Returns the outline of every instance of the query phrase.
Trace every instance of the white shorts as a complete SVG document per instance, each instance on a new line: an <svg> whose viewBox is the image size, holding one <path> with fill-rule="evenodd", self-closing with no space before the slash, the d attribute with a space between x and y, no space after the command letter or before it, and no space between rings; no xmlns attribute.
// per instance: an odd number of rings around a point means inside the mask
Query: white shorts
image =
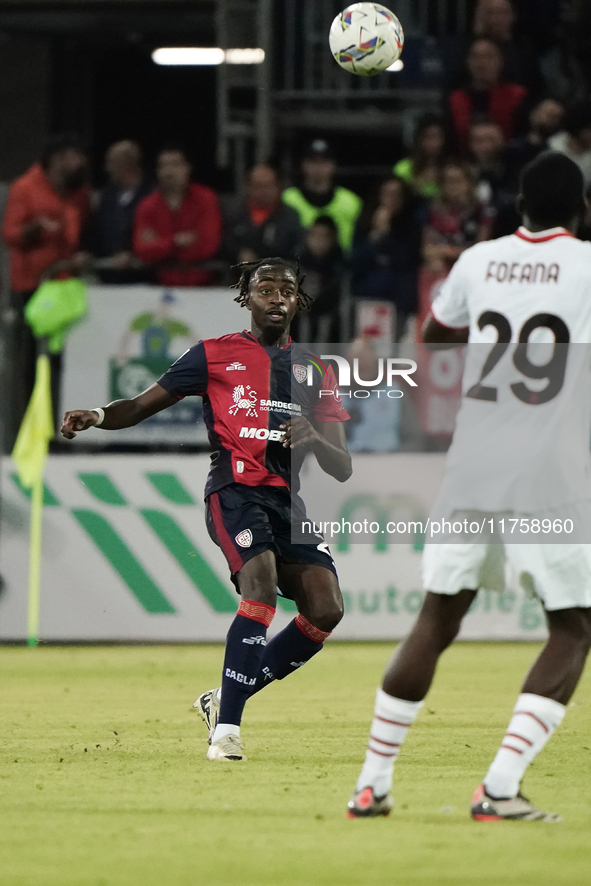
<svg viewBox="0 0 591 886"><path fill-rule="evenodd" d="M476 590L480 588L502 591L507 587L507 566L525 591L538 597L548 611L580 607L591 608L591 544L486 544L476 543L454 544L429 544L425 545L422 562L423 588L436 593L453 595L464 589Z"/></svg>

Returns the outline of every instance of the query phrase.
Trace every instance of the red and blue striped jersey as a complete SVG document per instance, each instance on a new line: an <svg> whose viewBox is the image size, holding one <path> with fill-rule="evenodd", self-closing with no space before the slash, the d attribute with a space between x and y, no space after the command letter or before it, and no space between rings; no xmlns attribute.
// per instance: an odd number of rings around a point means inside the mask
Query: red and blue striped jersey
<svg viewBox="0 0 591 886"><path fill-rule="evenodd" d="M247 330L200 342L184 353L157 382L177 399L195 395L203 397L203 415L212 449L211 466L205 490L206 496L233 482L251 486L281 486L297 491L299 471L305 455L304 448L288 449L283 447L281 425L290 417L303 416L312 421L345 421L350 417L336 396L319 396L319 390L335 391L337 384L332 368L320 369L312 363L313 355L292 341L283 349L262 346ZM304 370L313 365L313 385L308 385Z"/></svg>

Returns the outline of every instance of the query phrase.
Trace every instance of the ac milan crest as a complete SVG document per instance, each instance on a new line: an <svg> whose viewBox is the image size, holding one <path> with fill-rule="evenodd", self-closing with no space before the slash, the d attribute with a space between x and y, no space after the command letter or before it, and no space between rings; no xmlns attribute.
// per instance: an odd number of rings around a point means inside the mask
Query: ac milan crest
<svg viewBox="0 0 591 886"><path fill-rule="evenodd" d="M252 533L250 529L247 529L240 532L235 538L237 544L242 547L247 548L251 546L253 539Z"/></svg>

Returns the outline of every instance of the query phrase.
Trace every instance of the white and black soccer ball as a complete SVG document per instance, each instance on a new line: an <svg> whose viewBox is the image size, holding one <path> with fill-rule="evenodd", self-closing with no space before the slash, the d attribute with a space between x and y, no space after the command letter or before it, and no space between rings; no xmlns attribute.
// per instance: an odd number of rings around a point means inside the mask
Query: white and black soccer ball
<svg viewBox="0 0 591 886"><path fill-rule="evenodd" d="M370 76L383 72L399 59L404 45L404 34L400 22L393 12L381 4L370 2L358 2L349 6L335 17L330 29L329 38L330 49L337 63L346 70L357 75Z"/></svg>

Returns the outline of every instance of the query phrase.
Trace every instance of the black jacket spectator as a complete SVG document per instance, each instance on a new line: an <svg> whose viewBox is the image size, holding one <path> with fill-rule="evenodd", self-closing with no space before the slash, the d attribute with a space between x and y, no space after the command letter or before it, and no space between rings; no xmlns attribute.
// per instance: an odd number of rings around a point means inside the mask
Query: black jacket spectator
<svg viewBox="0 0 591 886"><path fill-rule="evenodd" d="M483 117L474 119L470 128L470 163L476 183L476 194L481 203L489 206L495 216L509 205L514 205L517 194L517 186L512 176L505 154L505 141L499 126L493 120Z"/></svg>
<svg viewBox="0 0 591 886"><path fill-rule="evenodd" d="M353 289L355 297L389 301L396 306L396 319L395 340L399 341L403 337L409 315L416 313L417 303L417 279L421 256L421 243L422 227L418 206L407 184L394 175L382 183L374 200L361 215L357 225L351 262L353 273Z"/></svg>
<svg viewBox="0 0 591 886"><path fill-rule="evenodd" d="M109 180L100 195L98 205L91 221L88 239L89 249L98 261L97 272L102 282L114 284L134 283L149 279L148 273L133 254L133 232L135 215L138 205L155 187L144 177L141 164L141 152L138 145L129 141L122 141L111 146L106 154L105 167Z"/></svg>
<svg viewBox="0 0 591 886"><path fill-rule="evenodd" d="M549 149L548 139L559 131L565 115L565 107L560 101L554 98L549 97L543 99L535 105L530 112L527 132L523 137L511 140L506 147L506 156L516 187L522 169L541 152Z"/></svg>
<svg viewBox="0 0 591 886"><path fill-rule="evenodd" d="M281 188L277 173L271 166L259 165L252 168L248 174L245 197L231 200L222 210L224 221L224 239L223 252L230 262L252 261L270 255L290 259L296 255L302 242L303 232L297 211L281 202Z"/></svg>
<svg viewBox="0 0 591 886"><path fill-rule="evenodd" d="M559 130L565 114L564 104L553 98L545 98L533 107L529 116L529 126L527 134L521 138L510 141L505 150L505 159L513 193L518 194L521 170L540 153L549 149L548 139ZM493 225L492 238L513 234L521 223L521 218L513 201L498 209Z"/></svg>
<svg viewBox="0 0 591 886"><path fill-rule="evenodd" d="M305 275L305 288L314 300L308 312L300 317L299 335L301 340L312 342L339 342L341 338L340 310L345 263L342 250L338 241L338 229L333 219L327 216L319 216L306 232L304 245L300 255L302 268Z"/></svg>

